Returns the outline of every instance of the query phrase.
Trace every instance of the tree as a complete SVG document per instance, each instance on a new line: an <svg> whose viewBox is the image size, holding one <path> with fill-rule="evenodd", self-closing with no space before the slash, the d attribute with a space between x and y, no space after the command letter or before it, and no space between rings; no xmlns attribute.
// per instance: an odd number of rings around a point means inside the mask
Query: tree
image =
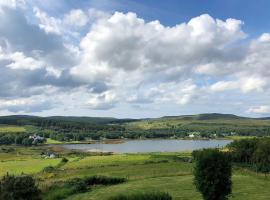
<svg viewBox="0 0 270 200"><path fill-rule="evenodd" d="M220 152L218 149L203 149L205 150L194 151L193 156L195 161L194 174L195 178L194 179L194 183L196 187L202 194L204 200L224 200L228 199L228 196L231 192L232 183L231 179L232 171L232 165L230 157L227 153Z"/></svg>
<svg viewBox="0 0 270 200"><path fill-rule="evenodd" d="M30 176L15 176L5 175L0 181L0 200L41 200L40 194L40 190L36 187L35 180Z"/></svg>
<svg viewBox="0 0 270 200"><path fill-rule="evenodd" d="M230 150L233 152L233 160L237 162L242 162L248 164L250 164L252 161L252 157L257 147L259 140L257 139L243 139L241 140L236 140L234 141L230 144L229 145Z"/></svg>
<svg viewBox="0 0 270 200"><path fill-rule="evenodd" d="M260 141L256 150L253 155L253 159L255 163L257 171L259 171L265 173L265 178L268 172L269 174L270 170L270 141L269 139L267 140L268 139Z"/></svg>

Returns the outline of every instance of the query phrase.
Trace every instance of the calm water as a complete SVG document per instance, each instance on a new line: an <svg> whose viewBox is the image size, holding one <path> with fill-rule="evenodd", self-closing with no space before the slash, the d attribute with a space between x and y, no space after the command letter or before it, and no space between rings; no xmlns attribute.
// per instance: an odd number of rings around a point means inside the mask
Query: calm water
<svg viewBox="0 0 270 200"><path fill-rule="evenodd" d="M90 151L102 151L119 153L123 153L156 152L169 152L186 151L190 151L198 149L207 148L222 147L230 143L230 140L177 140L173 139L169 140L159 139L161 140L128 140L124 143L116 144L104 144L100 143L94 144L66 144L61 146L71 149Z"/></svg>

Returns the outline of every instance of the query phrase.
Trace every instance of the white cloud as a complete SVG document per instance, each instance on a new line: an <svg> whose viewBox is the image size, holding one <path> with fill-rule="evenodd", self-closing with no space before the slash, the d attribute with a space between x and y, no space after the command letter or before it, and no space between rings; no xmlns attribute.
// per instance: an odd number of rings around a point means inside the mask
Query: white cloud
<svg viewBox="0 0 270 200"><path fill-rule="evenodd" d="M130 97L128 99L129 102L140 103L154 103L158 104L169 103L181 105L185 105L190 103L195 99L201 94L201 92L198 87L194 84L192 80L187 80L182 82L176 83L178 82L173 82L161 83L155 86L146 89L144 88L139 94L141 95L125 95Z"/></svg>
<svg viewBox="0 0 270 200"><path fill-rule="evenodd" d="M40 68L41 68L45 65L40 61L36 60L35 59L30 57L26 57L22 52L16 52L9 55L8 54L8 59L12 60L12 63L9 64L5 67L8 67L12 69L23 69L34 70Z"/></svg>
<svg viewBox="0 0 270 200"><path fill-rule="evenodd" d="M6 61L9 63L4 66L13 70L29 70L31 71L43 68L47 71L47 75L49 76L53 76L57 78L59 78L61 75L61 70L58 69L52 66L46 66L46 64L42 61L36 59L32 57L28 57L23 54L23 52L19 52L9 53L3 51L1 45L0 48L0 61Z"/></svg>
<svg viewBox="0 0 270 200"><path fill-rule="evenodd" d="M9 8L24 7L25 5L25 1L23 0L0 0L0 7L2 6L11 7Z"/></svg>
<svg viewBox="0 0 270 200"><path fill-rule="evenodd" d="M44 11L38 7L31 9L32 15L36 17L28 22L24 15L26 10L13 11L18 7L8 6L13 9L2 9L0 25L0 96L9 101L1 104L12 110L30 110L30 104L37 105L36 100L29 100L43 93L47 93L43 97L45 102L57 100L62 101L63 106L96 110L109 110L114 107L124 104L140 106L144 103L145 108L153 108L162 109L169 105L174 106L175 110L191 107L210 108L215 100L220 99L216 104L220 106L227 105L227 99L231 98L230 104L237 102L242 102L240 107L245 111L258 99L269 99L270 79L270 33L265 33L255 39L243 41L248 35L242 30L243 22L235 19L219 20L205 14L191 19L187 22L169 26L162 24L158 21L146 21L132 12L126 13L117 12L109 13L94 9L85 8L72 10L52 16L48 10ZM42 108L47 109L52 108L44 103ZM53 88L48 93L48 87ZM15 99L13 103L11 97Z"/></svg>
<svg viewBox="0 0 270 200"><path fill-rule="evenodd" d="M264 114L269 114L270 112L270 107L265 105L264 106L260 106L252 107L248 109L248 113Z"/></svg>
<svg viewBox="0 0 270 200"><path fill-rule="evenodd" d="M213 59L216 51L218 53L229 44L234 41L246 37L241 29L242 21L230 19L226 21L216 20L208 15L203 15L193 19L189 22L180 24L173 27L165 27L157 21L146 22L142 19L137 17L135 13L127 13L127 14L116 12L109 18L96 21L87 35L81 41L80 46L82 50L82 56L81 63L71 69L71 73L75 78L80 79L85 82L92 82L96 80L102 80L112 85L120 85L116 78L119 74L130 77L140 77L138 84L142 81L149 79L161 78L165 80L170 81L188 76L192 70L192 66L196 63L200 64L202 60Z"/></svg>
<svg viewBox="0 0 270 200"><path fill-rule="evenodd" d="M90 95L90 96L89 100L85 104L87 108L99 110L105 110L110 109L114 107L117 101L116 100L116 96L112 91L108 91L101 94L94 94Z"/></svg>
<svg viewBox="0 0 270 200"><path fill-rule="evenodd" d="M218 52L225 46L234 41L246 36L241 30L241 21L231 19L226 21L216 20L208 15L203 15L193 19L187 24L183 23L172 27L165 27L157 21L146 22L142 19L137 17L135 13L129 13L125 14L117 12L107 20L98 21L92 25L90 32L81 41L80 45L84 53L83 55L82 68L92 68L92 65L97 66L101 64L114 68L127 70L146 69L150 70L171 68L178 67L184 68L193 63L198 63L203 59L212 59L215 51Z"/></svg>
<svg viewBox="0 0 270 200"><path fill-rule="evenodd" d="M267 84L267 80L261 77L249 76L251 77L246 77L240 78L234 81L220 81L210 86L210 89L215 92L219 92L227 90L232 90L239 89L243 92L245 93L255 91L263 91L265 87Z"/></svg>
<svg viewBox="0 0 270 200"><path fill-rule="evenodd" d="M45 30L46 34L47 33L61 34L63 32L62 27L62 22L61 20L47 15L48 14L44 12L39 9L40 8L35 7L34 10L35 15L40 21L39 26L40 28Z"/></svg>
<svg viewBox="0 0 270 200"><path fill-rule="evenodd" d="M85 26L88 22L88 18L86 14L81 10L79 9L74 9L76 10L72 10L67 14L65 15L64 20L65 23L73 26L76 26L80 27Z"/></svg>
<svg viewBox="0 0 270 200"><path fill-rule="evenodd" d="M42 98L38 98L36 97L34 98L25 98L6 100L1 99L0 102L0 111L7 111L15 113L20 112L25 112L29 113L38 112L52 108L52 104L49 102L45 100L42 100Z"/></svg>

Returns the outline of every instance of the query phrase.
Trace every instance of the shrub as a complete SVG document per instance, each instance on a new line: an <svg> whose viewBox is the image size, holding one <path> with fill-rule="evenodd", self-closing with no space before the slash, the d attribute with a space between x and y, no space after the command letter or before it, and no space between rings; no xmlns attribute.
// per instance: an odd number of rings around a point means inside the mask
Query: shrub
<svg viewBox="0 0 270 200"><path fill-rule="evenodd" d="M194 180L196 187L202 194L204 200L224 200L228 199L228 196L231 192L232 180L231 182L232 168L231 160L227 153L223 153L216 149L205 149L198 151L194 151L193 154L195 161L195 165L194 172L195 180Z"/></svg>
<svg viewBox="0 0 270 200"><path fill-rule="evenodd" d="M78 178L73 178L75 179L72 179L67 182L67 186L71 186L73 190L74 193L79 193L87 191L88 187L87 189L88 186L86 182L82 179Z"/></svg>
<svg viewBox="0 0 270 200"><path fill-rule="evenodd" d="M109 200L172 200L172 198L168 193L162 192L152 192L150 193L141 193L128 195L124 195L122 194L109 198Z"/></svg>
<svg viewBox="0 0 270 200"><path fill-rule="evenodd" d="M47 166L45 167L44 167L42 171L45 172L52 172L56 169L52 166Z"/></svg>
<svg viewBox="0 0 270 200"><path fill-rule="evenodd" d="M0 199L3 200L39 200L41 199L40 195L40 191L37 187L35 183L35 180L30 176L14 176L6 175L1 179L0 184Z"/></svg>
<svg viewBox="0 0 270 200"><path fill-rule="evenodd" d="M126 181L126 179L124 178L111 177L99 176L90 176L92 177L87 177L83 180L87 183L86 184L90 186L91 185L112 185L122 183Z"/></svg>
<svg viewBox="0 0 270 200"><path fill-rule="evenodd" d="M52 189L44 195L43 200L60 200L64 199L73 194L74 194L73 189L70 187L55 187Z"/></svg>
<svg viewBox="0 0 270 200"><path fill-rule="evenodd" d="M62 163L67 163L69 160L66 158L64 156L61 160Z"/></svg>

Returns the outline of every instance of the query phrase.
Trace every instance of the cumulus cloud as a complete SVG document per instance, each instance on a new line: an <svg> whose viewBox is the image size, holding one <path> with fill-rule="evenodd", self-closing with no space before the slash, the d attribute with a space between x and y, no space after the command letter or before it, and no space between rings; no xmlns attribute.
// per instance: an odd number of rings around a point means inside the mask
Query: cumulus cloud
<svg viewBox="0 0 270 200"><path fill-rule="evenodd" d="M231 18L224 20L216 19L208 14L204 14L173 26L167 26L158 21L147 21L131 12L125 13L118 12L110 13L94 9L72 9L56 16L44 11L37 6L32 9L26 9L27 4L23 1L16 1L1 1L0 6L0 70L0 95L2 99L0 109L14 112L51 109L55 105L52 100L62 101L65 108L65 99L76 108L81 108L93 110L108 110L124 103L134 106L139 106L143 104L147 107L155 106L160 108L169 104L181 109L190 105L198 105L203 101L206 106L210 106L214 98L223 99L230 91L236 102L246 102L241 104L243 108L250 107L249 113L255 113L256 109L265 110L265 107L253 108L251 103L245 100L256 93L255 98L269 98L270 81L270 33L265 33L257 38L249 39L244 44L240 42L249 36L241 29L244 24L241 20ZM29 20L29 13L36 19ZM43 99L36 98L43 94ZM225 100L219 104L227 104Z"/></svg>
<svg viewBox="0 0 270 200"><path fill-rule="evenodd" d="M183 69L194 63L199 63L203 60L211 60L227 45L234 41L246 37L241 28L242 21L231 19L226 21L216 20L208 15L202 15L191 20L187 23L183 23L172 27L165 27L158 21L145 22L143 19L137 17L135 13L129 13L125 14L116 12L109 19L100 21L93 24L89 33L81 41L80 45L83 51L83 57L81 65L77 66L76 68L84 70L88 68L96 68L100 69L101 64L105 68L115 68L119 70L164 70L170 68L179 68Z"/></svg>
<svg viewBox="0 0 270 200"><path fill-rule="evenodd" d="M16 52L6 56L6 59L8 59L12 60L12 62L6 66L12 69L25 69L34 70L40 68L42 68L43 63L30 57L26 57L22 52Z"/></svg>
<svg viewBox="0 0 270 200"><path fill-rule="evenodd" d="M173 27L165 27L158 21L154 21L146 22L134 13L121 13L117 12L107 18L103 18L95 22L86 36L81 40L80 45L82 52L82 58L80 64L71 69L71 73L73 77L86 83L91 83L100 80L113 87L124 87L136 92L128 98L128 102L152 102L151 96L144 91L136 94L137 87L143 84L147 89L154 83L160 85L168 83L171 88L177 87L179 83L191 78L196 64L206 63L212 60L224 59L223 54L227 54L227 49L229 45L235 41L245 38L246 34L241 29L242 21L233 19L229 19L225 21L215 19L206 14L192 19L187 23L179 24ZM186 104L190 102L195 95L189 94L174 95L170 90L163 99L172 99L176 104ZM177 93L178 90L173 92Z"/></svg>
<svg viewBox="0 0 270 200"><path fill-rule="evenodd" d="M88 22L88 17L82 10L78 9L73 9L75 10L71 10L68 14L66 14L64 18L64 22L70 25L75 26L81 27L86 25Z"/></svg>

